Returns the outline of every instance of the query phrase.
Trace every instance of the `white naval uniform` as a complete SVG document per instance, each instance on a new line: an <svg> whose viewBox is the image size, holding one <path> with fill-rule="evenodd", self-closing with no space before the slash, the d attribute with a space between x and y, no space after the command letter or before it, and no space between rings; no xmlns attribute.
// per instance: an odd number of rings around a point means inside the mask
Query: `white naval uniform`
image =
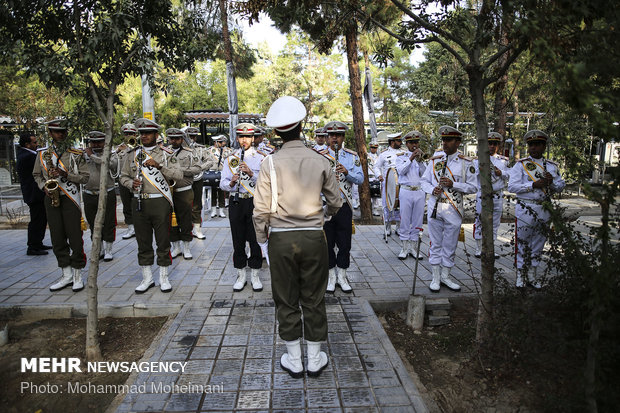
<svg viewBox="0 0 620 413"><path fill-rule="evenodd" d="M517 161L515 165L509 171L508 191L516 194L517 200L515 208L516 226L516 260L517 268L521 269L526 261L527 248L531 254L531 267L538 267L542 250L546 241L545 227L550 218L550 213L541 205L547 196L542 189L536 189L532 187L533 182L540 179L545 168L552 175L553 180L547 189L552 193L561 192L565 186L565 182L560 175L558 167L553 161L528 157Z"/></svg>
<svg viewBox="0 0 620 413"><path fill-rule="evenodd" d="M396 161L397 157L407 152L406 150L400 149L396 149L389 147L379 155L375 164L374 172L376 177L382 176L384 179L381 183L381 187L382 201L384 217L386 222L400 221L400 214L399 210L395 210L391 211L388 209L385 197L385 177L389 168L396 167Z"/></svg>
<svg viewBox="0 0 620 413"><path fill-rule="evenodd" d="M503 209L503 192L508 179L508 158L497 154L490 157L491 162L493 166L498 168L501 172L501 176L497 176L494 170L491 171L491 179L493 194L493 240L497 239L497 233L501 218ZM482 232L480 218L479 219L482 208L481 203L481 188L479 166L477 158L474 163L476 169L477 181L477 186L478 190L476 198L476 212L473 235L476 240L482 239Z"/></svg>
<svg viewBox="0 0 620 413"><path fill-rule="evenodd" d="M311 148L314 150L318 152L321 152L329 148L327 144L320 145L316 144Z"/></svg>
<svg viewBox="0 0 620 413"><path fill-rule="evenodd" d="M375 174L374 167L375 166L379 156L378 152L373 154L370 150L367 155L368 155L368 168L369 182L377 181L378 180ZM372 197L371 202L373 214L381 208L381 198ZM378 216L378 211L377 213Z"/></svg>
<svg viewBox="0 0 620 413"><path fill-rule="evenodd" d="M399 191L400 214L401 222L399 232L399 236L401 240L406 240L417 241L419 236L419 228L422 228L426 196L425 192L421 188L421 178L426 168L425 164L416 160L411 161L410 158L412 152L408 151L405 154L398 157L396 162L396 166L399 178L400 192Z"/></svg>
<svg viewBox="0 0 620 413"><path fill-rule="evenodd" d="M463 194L475 193L477 188L475 168L471 160L458 152L448 156L445 176L453 181L453 188L444 188L444 192L440 195L436 218L430 218L438 197L432 195L434 188L438 186L438 178L441 178L441 164L445 159L445 155L431 158L421 180L421 186L426 193L430 194L427 207L427 216L429 235L431 243L429 250L429 261L431 265L440 265L446 268L454 267L454 258L462 221L463 207ZM452 201L446 198L446 193L450 195Z"/></svg>

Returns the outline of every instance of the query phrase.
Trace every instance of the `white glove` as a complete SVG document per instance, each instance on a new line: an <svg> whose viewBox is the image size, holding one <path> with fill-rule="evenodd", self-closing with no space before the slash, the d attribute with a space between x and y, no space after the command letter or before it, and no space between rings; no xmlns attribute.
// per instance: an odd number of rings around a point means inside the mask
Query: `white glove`
<svg viewBox="0 0 620 413"><path fill-rule="evenodd" d="M258 245L260 246L262 253L262 254L265 258L267 262L268 267L270 264L268 253L268 240L263 243L260 243L259 241Z"/></svg>
<svg viewBox="0 0 620 413"><path fill-rule="evenodd" d="M327 214L327 205L325 205L323 206L324 216L324 222L327 222L331 220L332 216Z"/></svg>

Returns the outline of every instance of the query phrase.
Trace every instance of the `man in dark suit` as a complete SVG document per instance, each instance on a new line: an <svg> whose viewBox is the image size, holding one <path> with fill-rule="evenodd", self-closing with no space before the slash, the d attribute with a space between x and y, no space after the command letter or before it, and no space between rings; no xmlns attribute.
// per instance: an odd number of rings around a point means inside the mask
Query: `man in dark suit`
<svg viewBox="0 0 620 413"><path fill-rule="evenodd" d="M33 178L33 170L36 157L36 151L38 146L36 138L32 132L25 132L20 135L19 145L17 156L17 171L19 178L24 201L29 207L30 213L30 221L28 227L27 255L48 255L47 249L51 249L51 246L47 246L42 243L44 237L47 224L47 219L44 204L45 193L40 190Z"/></svg>

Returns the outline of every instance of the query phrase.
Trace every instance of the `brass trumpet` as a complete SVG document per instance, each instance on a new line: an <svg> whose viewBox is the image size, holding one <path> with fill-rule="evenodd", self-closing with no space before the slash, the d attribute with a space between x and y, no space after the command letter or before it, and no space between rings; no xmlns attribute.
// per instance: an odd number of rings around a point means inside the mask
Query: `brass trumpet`
<svg viewBox="0 0 620 413"><path fill-rule="evenodd" d="M125 139L125 144L130 147L134 147L137 146L138 142L137 138L135 136L128 135Z"/></svg>
<svg viewBox="0 0 620 413"><path fill-rule="evenodd" d="M60 193L59 182L55 179L51 178L45 181L44 187L51 199L51 205L54 207L60 207ZM48 150L43 153L43 157L48 168L49 171L49 165L53 165L52 157L52 153Z"/></svg>

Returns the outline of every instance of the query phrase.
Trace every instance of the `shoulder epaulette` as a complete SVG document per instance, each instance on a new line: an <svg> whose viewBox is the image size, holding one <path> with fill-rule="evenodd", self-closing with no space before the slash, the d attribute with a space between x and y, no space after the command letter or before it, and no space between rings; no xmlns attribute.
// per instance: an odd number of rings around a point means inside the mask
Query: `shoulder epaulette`
<svg viewBox="0 0 620 413"><path fill-rule="evenodd" d="M317 151L317 152L322 155L329 155L329 150L327 149L323 149L325 150Z"/></svg>
<svg viewBox="0 0 620 413"><path fill-rule="evenodd" d="M432 157L428 160L432 160L441 159L445 156L441 155L437 155L437 156Z"/></svg>
<svg viewBox="0 0 620 413"><path fill-rule="evenodd" d="M259 150L256 150L256 154L257 153L263 156L264 157L268 156L267 155L266 153Z"/></svg>
<svg viewBox="0 0 620 413"><path fill-rule="evenodd" d="M161 148L163 151L168 153L169 154L173 154L174 152L170 149L169 148L164 146L165 147L161 147Z"/></svg>
<svg viewBox="0 0 620 413"><path fill-rule="evenodd" d="M407 154L407 152L400 152L396 153L396 156L401 156Z"/></svg>
<svg viewBox="0 0 620 413"><path fill-rule="evenodd" d="M387 151L389 149L387 148L382 150L378 153L381 154Z"/></svg>
<svg viewBox="0 0 620 413"><path fill-rule="evenodd" d="M37 152L44 151L48 149L50 147L46 146L45 147L39 148L37 148Z"/></svg>
<svg viewBox="0 0 620 413"><path fill-rule="evenodd" d="M467 161L472 161L472 158L466 156L462 154L460 154L457 156L461 159L463 159Z"/></svg>
<svg viewBox="0 0 620 413"><path fill-rule="evenodd" d="M502 160L509 160L509 158L505 156L501 155L497 155L498 158Z"/></svg>
<svg viewBox="0 0 620 413"><path fill-rule="evenodd" d="M266 146L272 149L276 149L274 148L276 147L270 144L266 144Z"/></svg>
<svg viewBox="0 0 620 413"><path fill-rule="evenodd" d="M549 159L545 160L547 161L547 163L553 164L555 166L559 165L554 161Z"/></svg>
<svg viewBox="0 0 620 413"><path fill-rule="evenodd" d="M189 147L186 147L182 146L181 148L184 150L194 153L192 152L195 150Z"/></svg>
<svg viewBox="0 0 620 413"><path fill-rule="evenodd" d="M356 156L358 156L358 154L356 152L346 148L343 148L344 151L348 153L352 154Z"/></svg>
<svg viewBox="0 0 620 413"><path fill-rule="evenodd" d="M82 155L84 151L82 149L76 148L69 148L67 151L70 153L81 155Z"/></svg>
<svg viewBox="0 0 620 413"><path fill-rule="evenodd" d="M530 158L523 158L516 160L516 162L522 162L527 160Z"/></svg>

